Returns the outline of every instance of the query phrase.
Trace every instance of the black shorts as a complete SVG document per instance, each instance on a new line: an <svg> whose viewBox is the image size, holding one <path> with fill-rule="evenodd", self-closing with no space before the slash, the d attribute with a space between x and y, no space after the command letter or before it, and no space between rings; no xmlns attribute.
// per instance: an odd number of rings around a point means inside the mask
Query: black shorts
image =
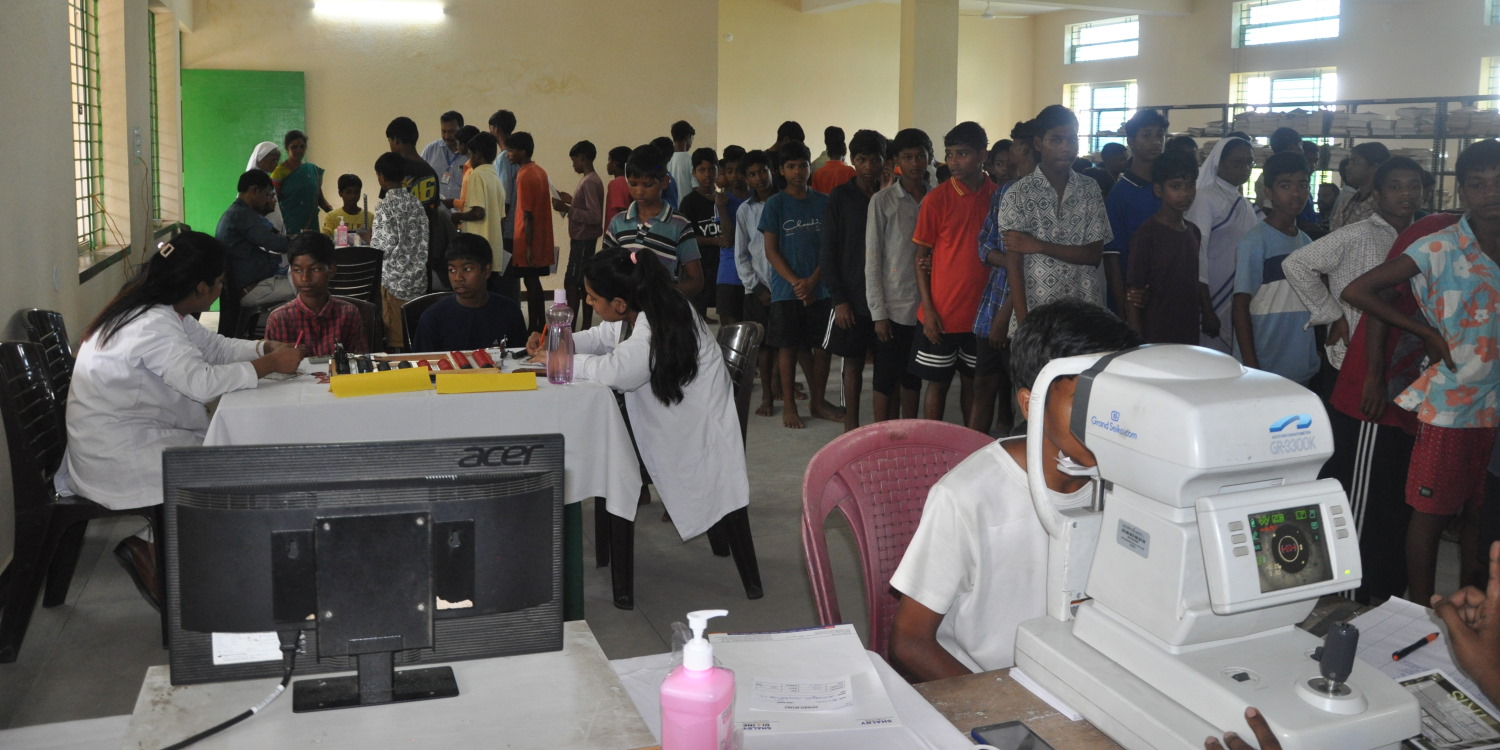
<svg viewBox="0 0 1500 750"><path fill-rule="evenodd" d="M975 376L981 377L1004 376L1008 375L1009 356L1009 347L998 348L990 344L987 337L976 336L976 351Z"/></svg>
<svg viewBox="0 0 1500 750"><path fill-rule="evenodd" d="M766 338L767 343L778 348L805 348L820 347L824 336L831 310L830 302L826 299L806 305L799 299L772 302L770 310L770 321Z"/></svg>
<svg viewBox="0 0 1500 750"><path fill-rule="evenodd" d="M829 353L838 356L863 360L875 341L873 323L871 318L855 314L852 326L846 329L839 326L834 321L834 317L831 312L822 345Z"/></svg>
<svg viewBox="0 0 1500 750"><path fill-rule="evenodd" d="M763 326L769 326L769 309L767 305L761 302L760 297L753 293L745 293L742 308L743 320L759 323ZM767 341L764 346L771 346Z"/></svg>
<svg viewBox="0 0 1500 750"><path fill-rule="evenodd" d="M918 329L913 336L910 371L924 381L946 384L950 383L955 369L962 377L972 377L976 362L975 337L973 333L945 333L938 344L934 344Z"/></svg>
<svg viewBox="0 0 1500 750"><path fill-rule="evenodd" d="M569 240L570 251L564 277L564 284L566 289L582 289L584 281L583 271L586 264L595 254L599 238Z"/></svg>
<svg viewBox="0 0 1500 750"><path fill-rule="evenodd" d="M883 342L876 338L874 345L873 390L887 396L893 395L897 387L915 391L921 388L921 379L910 372L909 366L912 349L912 339L916 332L916 327L891 323L892 340Z"/></svg>
<svg viewBox="0 0 1500 750"><path fill-rule="evenodd" d="M736 284L716 284L716 292L715 307L722 318L726 316L736 322L744 320L744 301L745 296L743 286Z"/></svg>

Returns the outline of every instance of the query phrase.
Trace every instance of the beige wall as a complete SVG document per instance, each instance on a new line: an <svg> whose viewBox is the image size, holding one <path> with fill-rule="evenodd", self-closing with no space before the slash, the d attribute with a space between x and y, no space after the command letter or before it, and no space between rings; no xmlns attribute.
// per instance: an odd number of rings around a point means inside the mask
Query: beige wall
<svg viewBox="0 0 1500 750"><path fill-rule="evenodd" d="M984 19L966 16L960 19L957 120L975 120L986 128L991 142L1007 138L1012 125L1033 115L1033 19ZM931 134L937 141L942 134Z"/></svg>
<svg viewBox="0 0 1500 750"><path fill-rule="evenodd" d="M797 120L803 127L814 156L821 150L823 128L838 124L850 137L856 129L873 128L890 137L897 130L900 27L900 5L875 3L824 13L802 14L800 0L721 0L718 27L719 74L717 100L720 144L737 144L750 149L767 147L774 142L776 129L783 120Z"/></svg>
<svg viewBox="0 0 1500 750"><path fill-rule="evenodd" d="M1139 57L1129 59L1063 65L1066 24L1111 17L1107 14L1075 12L1053 13L1035 17L1034 109L1062 100L1065 84L1136 79L1140 105L1219 103L1228 101L1233 73L1325 67L1338 68L1340 98L1385 98L1477 94L1480 86L1480 57L1500 55L1500 27L1483 25L1484 0L1350 0L1342 3L1341 34L1339 38L1234 49L1231 45L1232 5L1228 0L1198 0L1191 15L1176 17L1142 16ZM1183 113L1173 118L1174 129L1198 124L1217 115Z"/></svg>
<svg viewBox="0 0 1500 750"><path fill-rule="evenodd" d="M427 26L339 23L313 15L308 0L200 0L195 8L193 30L182 37L182 68L304 71L310 160L326 170L325 195L336 202L334 180L344 172L360 174L366 186L374 185L373 162L386 147L384 128L394 116L411 116L419 124L420 146L438 137L438 114L453 108L482 130L492 112L503 107L517 113L518 129L532 133L536 143L535 158L559 189L569 191L577 184L566 153L578 140L591 139L601 152L595 167L604 172L603 156L613 145L637 145L667 133L671 122L685 118L697 128L701 145L712 145L716 129L716 3L699 0L659 0L649 3L602 3L595 0L552 0L544 3L447 0L444 20ZM566 221L555 221L557 244L566 249Z"/></svg>
<svg viewBox="0 0 1500 750"><path fill-rule="evenodd" d="M821 13L802 13L800 0L720 0L718 112L720 145L734 143L751 148L764 147L774 141L776 127L787 118L801 122L815 155L821 148L821 132L827 125L840 125L850 137L857 128L874 128L889 137L910 123L899 121L898 82L900 73L901 5L892 3L874 3ZM966 15L960 18L957 120L976 120L986 127L993 140L1004 136L1016 120L1028 117L1034 95L1031 84L1032 20L981 19ZM943 130L930 133L940 155ZM805 50L804 54L785 54L787 49Z"/></svg>

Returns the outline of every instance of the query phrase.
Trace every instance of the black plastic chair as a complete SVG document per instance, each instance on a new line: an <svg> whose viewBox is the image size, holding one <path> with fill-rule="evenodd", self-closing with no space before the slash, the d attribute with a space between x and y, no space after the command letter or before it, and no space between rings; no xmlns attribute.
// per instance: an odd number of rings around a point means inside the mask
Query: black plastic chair
<svg viewBox="0 0 1500 750"><path fill-rule="evenodd" d="M23 312L23 323L30 341L42 347L51 380L53 392L60 410L65 408L76 356L68 336L63 316L55 311L34 308Z"/></svg>
<svg viewBox="0 0 1500 750"><path fill-rule="evenodd" d="M633 608L633 544L634 522L610 514L602 501L596 500L594 505L596 567L611 566L613 595L617 607L628 601ZM759 323L746 322L720 328L717 340L721 347L730 376L743 438L746 433L749 403L755 375L758 352L765 330ZM738 508L721 518L706 533L713 554L722 557L732 555L748 599L760 599L763 595L763 587L748 518L748 508Z"/></svg>
<svg viewBox="0 0 1500 750"><path fill-rule="evenodd" d="M403 329L404 348L408 352L415 351L415 334L422 314L435 303L452 295L452 292L433 292L408 301L401 307L401 317Z"/></svg>
<svg viewBox="0 0 1500 750"><path fill-rule="evenodd" d="M87 522L96 518L130 515L146 516L160 532L159 506L115 511L81 497L60 497L53 488L53 478L61 463L67 438L61 410L57 408L43 348L31 342L0 342L0 407L10 458L15 515L15 554L5 573L6 583L0 620L0 662L15 662L38 598L42 594L43 606L52 607L64 603L79 556ZM163 545L158 545L158 570L164 572ZM166 622L163 609L163 643Z"/></svg>
<svg viewBox="0 0 1500 750"><path fill-rule="evenodd" d="M378 315L382 302L381 294L383 253L380 249L366 246L335 247L336 272L329 282L329 290L332 294L363 300L374 305Z"/></svg>
<svg viewBox="0 0 1500 750"><path fill-rule="evenodd" d="M747 435L749 406L754 388L759 350L764 337L764 327L755 322L743 322L720 327L717 337L730 378L743 441ZM758 598L762 589L757 560L749 526L747 508L741 508L727 514L709 529L707 536L713 553L720 557L732 554L743 584L750 598Z"/></svg>
<svg viewBox="0 0 1500 750"><path fill-rule="evenodd" d="M339 295L332 296L354 305L359 311L364 327L368 352L384 352L384 327L379 305L373 304L362 298Z"/></svg>

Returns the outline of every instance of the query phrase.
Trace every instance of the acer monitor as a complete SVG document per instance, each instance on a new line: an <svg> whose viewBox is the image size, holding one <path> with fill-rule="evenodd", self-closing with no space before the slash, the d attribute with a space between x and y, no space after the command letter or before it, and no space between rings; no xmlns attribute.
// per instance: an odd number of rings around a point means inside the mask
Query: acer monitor
<svg viewBox="0 0 1500 750"><path fill-rule="evenodd" d="M451 674L394 667L559 650L562 646L562 548L563 436L555 434L397 442L170 448L164 455L166 577L172 684L283 676L282 643L296 643L295 672L299 675L358 669L358 677L300 681L293 686L296 711L456 695Z"/></svg>

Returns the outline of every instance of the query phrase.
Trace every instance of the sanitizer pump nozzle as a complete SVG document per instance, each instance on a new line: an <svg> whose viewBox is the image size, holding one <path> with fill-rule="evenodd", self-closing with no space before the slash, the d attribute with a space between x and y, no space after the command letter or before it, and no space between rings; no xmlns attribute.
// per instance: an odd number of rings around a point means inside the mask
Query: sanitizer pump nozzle
<svg viewBox="0 0 1500 750"><path fill-rule="evenodd" d="M714 617L728 616L727 610L717 609L715 610L702 610L691 612L687 615L689 624L693 637L685 644L683 654L683 667L693 671L701 671L713 667L713 648L704 636L707 621Z"/></svg>

